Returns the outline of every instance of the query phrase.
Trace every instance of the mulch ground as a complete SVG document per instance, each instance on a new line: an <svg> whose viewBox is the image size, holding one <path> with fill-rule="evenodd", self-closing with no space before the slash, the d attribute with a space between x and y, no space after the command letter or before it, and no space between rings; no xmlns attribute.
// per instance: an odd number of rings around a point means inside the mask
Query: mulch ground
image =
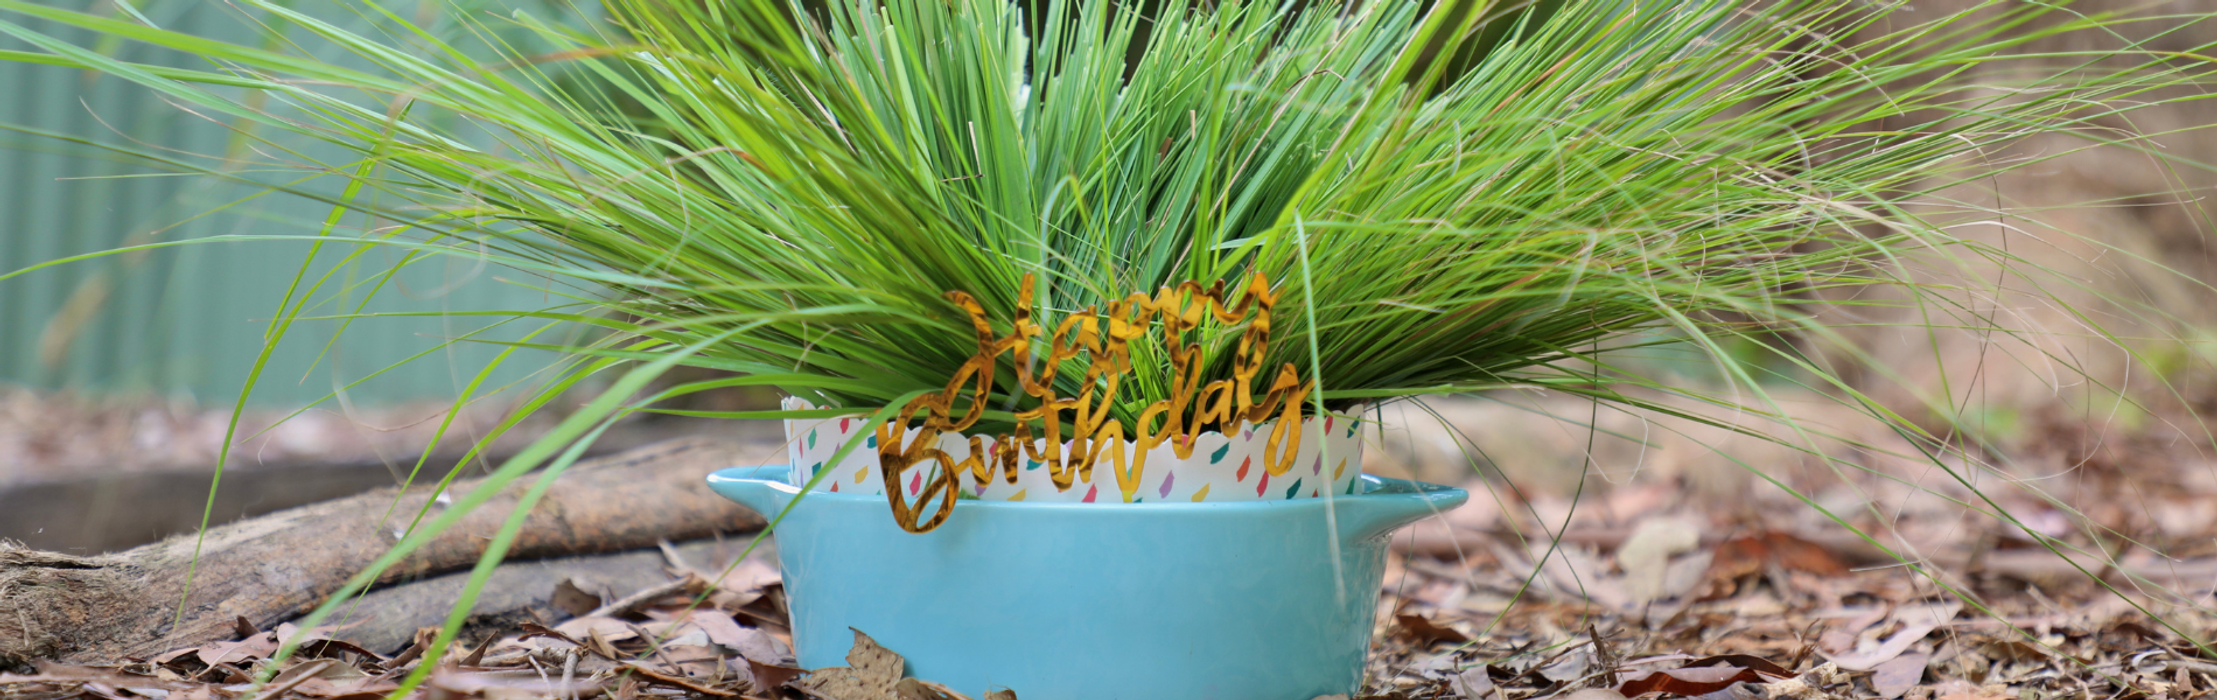
<svg viewBox="0 0 2217 700"><path fill-rule="evenodd" d="M1706 549L1708 564L1696 569L1694 594L1630 607L1595 601L1621 595L1641 567L1582 562L1579 550L1532 576L1529 560L1452 562L1430 557L1409 558L1390 587L1371 672L1387 698L1540 698L1590 691L1583 697L1836 698L1939 698L1954 700L2037 698L2194 698L2217 688L2217 665L2193 639L2207 639L2213 620L2198 610L2135 595L2117 595L2092 582L2067 592L2026 587L2013 597L1970 594L1973 606L1926 577L1899 566L1853 571L1812 543L1777 534L1730 539Z"/></svg>
<svg viewBox="0 0 2217 700"><path fill-rule="evenodd" d="M1748 459L1795 492L1763 486L1729 488L1694 467L1709 447L1673 452L1668 444L1613 461L1651 466L1546 488L1488 489L1475 483L1470 504L1398 534L1380 598L1366 698L1599 699L1614 697L2020 699L2198 698L2217 690L2217 599L2217 465L2191 442L2109 437L2043 426L2037 443L2017 446L2011 473L1964 471L1980 481L1952 480L1929 466L1859 452L1863 473L1796 475L1791 454ZM884 675L881 654L877 685L833 686L793 665L783 595L774 570L759 555L727 573L691 571L670 560L668 584L631 595L597 595L573 586L553 597L566 615L473 625L438 667L424 669L425 634L401 651L362 649L312 629L298 654L272 662L278 642L302 631L241 629L239 639L101 667L42 666L0 676L0 700L91 697L106 700L373 700L421 673L412 697L446 700L709 698L937 699L958 696L927 681ZM1525 442L1549 435L1505 413L1467 421Z"/></svg>
<svg viewBox="0 0 2217 700"><path fill-rule="evenodd" d="M2038 586L2004 576L1978 575L1956 595L1940 584L1961 575L1926 576L1900 565L1859 568L1825 545L1778 532L1745 534L1705 542L1664 519L1649 520L1612 547L1606 536L1520 541L1514 532L1457 529L1450 520L1401 536L1381 592L1368 699L1491 699L1643 697L2028 699L2033 698L2195 698L2217 689L2217 661L2193 642L2217 626L2193 602L2112 589L2087 578L2073 587ZM669 584L612 600L569 587L554 598L570 618L518 623L466 641L435 669L421 669L430 630L401 652L387 656L331 638L331 630L310 630L299 652L279 663L270 658L298 629L241 630L241 638L107 667L40 666L35 673L0 675L0 699L25 700L72 698L175 700L277 699L370 700L393 692L414 672L426 675L411 697L434 699L829 698L833 700L937 700L964 696L938 685L889 673L880 684L829 683L794 666L781 584L759 555L718 576L672 567Z"/></svg>
<svg viewBox="0 0 2217 700"><path fill-rule="evenodd" d="M2177 459L2126 471L2058 457L2070 479L2024 479L2043 490L1987 488L1977 492L1914 472L1804 488L1805 497L1770 488L1727 498L1688 478L1595 479L1565 495L1473 485L1470 503L1397 534L1379 601L1367 699L1599 700L1614 697L2018 699L2198 698L2217 690L2217 600L2217 462ZM373 700L422 675L411 697L439 700L710 698L726 699L939 700L962 696L928 682L883 671L901 649L873 655L876 673L811 674L794 666L781 583L764 552L724 572L698 572L669 557L667 584L626 596L556 585L552 601L564 615L473 624L438 667L423 668L428 632L395 654L353 646L334 630L310 630L298 654L273 662L277 644L302 631L241 629L238 639L103 667L43 666L0 677L0 700L77 698L171 700ZM863 685L830 683L832 677L878 679Z"/></svg>

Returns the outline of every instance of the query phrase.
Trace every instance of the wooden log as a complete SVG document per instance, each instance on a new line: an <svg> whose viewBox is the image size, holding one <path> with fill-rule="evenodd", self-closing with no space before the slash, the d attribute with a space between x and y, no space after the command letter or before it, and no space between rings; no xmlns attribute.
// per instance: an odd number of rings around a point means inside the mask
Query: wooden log
<svg viewBox="0 0 2217 700"><path fill-rule="evenodd" d="M506 621L531 621L550 627L572 616L557 605L553 597L557 586L567 580L588 593L611 599L672 581L667 555L656 548L615 553L508 562L495 569L471 610L470 625L499 628ZM329 636L381 653L392 654L407 646L418 629L443 624L470 574L462 571L379 588L361 597L331 623L344 626ZM742 554L752 534L675 544L672 551L705 577L713 578ZM466 625L460 644L470 648L483 640ZM767 540L756 555L771 554Z"/></svg>
<svg viewBox="0 0 2217 700"><path fill-rule="evenodd" d="M208 530L194 570L195 537L187 535L109 555L78 557L18 548L0 550L0 664L19 666L33 658L82 663L111 662L234 637L237 618L262 629L309 612L393 545L410 517L432 497L427 486L400 495L389 489L266 515ZM708 491L703 480L710 471L777 455L772 442L743 443L695 438L664 443L578 465L556 483L530 515L508 557L530 559L655 547L658 541L691 539L759 529L762 518ZM524 478L383 574L382 582L416 579L472 566L531 481ZM475 481L458 482L455 493L467 492Z"/></svg>
<svg viewBox="0 0 2217 700"><path fill-rule="evenodd" d="M77 464L64 471L49 464L43 478L12 481L0 476L0 535L36 549L79 555L117 552L197 529L207 511L218 524L351 496L394 484L413 466L413 456L423 445L403 443L390 453L395 461L263 461L243 444L224 473L212 508L205 497L213 467L136 470ZM733 422L657 415L651 419L618 423L596 441L585 457L598 458L709 430L729 432ZM443 446L424 467L416 483L427 483L447 475L461 455ZM496 442L489 460L496 464L529 442L528 430L518 429ZM766 440L775 426L741 423L748 428L760 427ZM9 470L5 457L0 457L0 474ZM465 437L448 439L449 443L468 442ZM97 433L84 439L113 437ZM128 451L128 445L105 449ZM11 428L0 424L0 435Z"/></svg>

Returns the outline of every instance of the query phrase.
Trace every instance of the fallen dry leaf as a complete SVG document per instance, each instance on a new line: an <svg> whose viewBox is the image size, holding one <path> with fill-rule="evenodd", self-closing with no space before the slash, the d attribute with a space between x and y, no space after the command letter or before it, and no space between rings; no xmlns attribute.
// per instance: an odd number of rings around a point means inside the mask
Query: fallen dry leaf
<svg viewBox="0 0 2217 700"><path fill-rule="evenodd" d="M548 601L557 608L566 612L573 617L582 617L601 607L605 602L601 596L587 591L567 577L556 583Z"/></svg>
<svg viewBox="0 0 2217 700"><path fill-rule="evenodd" d="M372 677L364 677L342 681L333 681L325 678L318 677L307 679L293 689L294 693L305 696L330 700L361 697L380 697L399 687L397 683Z"/></svg>
<svg viewBox="0 0 2217 700"><path fill-rule="evenodd" d="M904 678L893 688L896 700L972 700L966 696L940 684L912 678Z"/></svg>
<svg viewBox="0 0 2217 700"><path fill-rule="evenodd" d="M202 662L211 666L227 662L242 663L265 658L276 651L278 647L277 635L273 633L263 633L232 642L221 642L200 648L194 653Z"/></svg>
<svg viewBox="0 0 2217 700"><path fill-rule="evenodd" d="M1715 549L1706 578L1714 588L1727 589L1730 581L1761 572L1770 566L1822 576L1842 576L1848 572L1847 566L1822 546L1789 534L1774 531L1757 535L1743 536L1720 543Z"/></svg>
<svg viewBox="0 0 2217 700"><path fill-rule="evenodd" d="M1396 616L1399 627L1399 633L1425 646L1441 643L1461 644L1470 641L1469 637L1456 630L1436 624L1429 619L1419 615L1409 614L1401 614Z"/></svg>
<svg viewBox="0 0 2217 700"><path fill-rule="evenodd" d="M1619 685L1618 692L1629 697L1656 692L1674 695L1695 696L1719 691L1741 682L1759 684L1767 682L1760 674L1748 669L1732 666L1687 667L1638 674Z"/></svg>
<svg viewBox="0 0 2217 700"><path fill-rule="evenodd" d="M1988 638L1977 643L1976 647L1980 653L1991 659L2013 661L2025 661L2047 659L2050 655L2048 651L2036 645L2017 639L2002 639Z"/></svg>
<svg viewBox="0 0 2217 700"><path fill-rule="evenodd" d="M1489 674L1489 669L1483 665L1460 672L1450 680L1450 687L1457 697L1467 700L1500 700L1502 696Z"/></svg>
<svg viewBox="0 0 2217 700"><path fill-rule="evenodd" d="M1934 700L2015 700L2019 696L2001 684L1980 686L1961 679L1948 679L1934 688Z"/></svg>
<svg viewBox="0 0 2217 700"><path fill-rule="evenodd" d="M1537 669L1537 673L1548 680L1559 683L1565 683L1577 680L1586 676L1594 665L1594 654L1584 649L1579 649L1564 655L1557 660Z"/></svg>
<svg viewBox="0 0 2217 700"><path fill-rule="evenodd" d="M599 684L590 682L563 683L540 678L536 674L530 675L442 670L433 674L427 683L433 689L459 696L474 696L494 700L525 700L530 698L567 697L591 695L598 692ZM277 697L273 692L263 697Z"/></svg>
<svg viewBox="0 0 2217 700"><path fill-rule="evenodd" d="M782 584L782 575L777 567L760 558L749 558L735 564L733 568L719 576L712 584L726 595L718 604L730 607L740 607L761 598L769 589Z"/></svg>
<svg viewBox="0 0 2217 700"><path fill-rule="evenodd" d="M1869 671L1907 651L1927 635L1952 619L1961 608L1961 602L1950 601L1939 603L1898 606L1893 616L1902 626L1876 648L1865 651L1836 655L1817 652L1842 669L1854 671Z"/></svg>
<svg viewBox="0 0 2217 700"><path fill-rule="evenodd" d="M600 616L590 616L572 619L556 626L553 630L574 640L589 641L595 638L605 642L617 642L636 638L639 634L632 624L614 617Z"/></svg>
<svg viewBox="0 0 2217 700"><path fill-rule="evenodd" d="M1820 636L1818 649L1835 653L1845 653L1853 649L1859 636L1865 630L1887 619L1892 612L1892 607L1887 605L1871 606L1855 615L1833 623Z"/></svg>
<svg viewBox="0 0 2217 700"><path fill-rule="evenodd" d="M1684 664L1685 668L1722 665L1739 667L1777 678L1788 678L1796 675L1786 668L1763 658L1746 654L1721 654L1701 658Z"/></svg>
<svg viewBox="0 0 2217 700"><path fill-rule="evenodd" d="M1692 520L1680 517L1658 517L1645 520L1616 551L1616 559L1624 574L1624 589L1632 604L1641 605L1668 597L1665 584L1667 570L1672 557L1695 548L1699 543L1701 530Z"/></svg>
<svg viewBox="0 0 2217 700"><path fill-rule="evenodd" d="M790 665L795 661L791 650L778 639L759 629L741 626L729 616L721 612L696 610L686 620L704 632L710 641L734 652L751 661L775 665Z"/></svg>
<svg viewBox="0 0 2217 700"><path fill-rule="evenodd" d="M784 605L782 583L772 583L762 588L758 593L736 599L744 602L721 602L717 604L751 625L768 629L784 629L788 627L789 614Z"/></svg>
<svg viewBox="0 0 2217 700"><path fill-rule="evenodd" d="M638 625L639 630L644 633L651 646L658 648L674 646L705 646L712 643L708 633L690 619L671 621L651 622Z"/></svg>
<svg viewBox="0 0 2217 700"><path fill-rule="evenodd" d="M524 634L519 636L519 641L527 641L542 637L575 646L583 646L579 641L562 633L533 622L520 623L519 628Z"/></svg>
<svg viewBox="0 0 2217 700"><path fill-rule="evenodd" d="M160 654L149 659L150 662L159 665L169 664L169 663L188 654L195 654L201 649L196 647L185 647Z"/></svg>
<svg viewBox="0 0 2217 700"><path fill-rule="evenodd" d="M1539 567L1551 585L1565 593L1578 596L1613 609L1626 610L1634 607L1619 578L1604 573L1607 568L1589 548L1577 546L1561 546L1551 541L1532 540L1528 549L1532 559L1541 562Z"/></svg>
<svg viewBox="0 0 2217 700"><path fill-rule="evenodd" d="M725 662L728 657L726 652L713 645L664 646L656 652L656 658L665 663L665 669L674 669L689 677L716 679L731 669Z"/></svg>
<svg viewBox="0 0 2217 700"><path fill-rule="evenodd" d="M627 662L621 666L627 670L650 682L698 694L722 697L732 697L740 694L699 684L689 679L661 672L642 664Z"/></svg>
<svg viewBox="0 0 2217 700"><path fill-rule="evenodd" d="M487 636L482 642L465 654L459 662L460 665L465 667L478 666L490 648L500 640L496 636Z"/></svg>
<svg viewBox="0 0 2217 700"><path fill-rule="evenodd" d="M1874 692L1886 699L1899 698L1920 683L1931 657L1923 653L1907 653L1878 665L1873 671L1871 682Z"/></svg>
<svg viewBox="0 0 2217 700"><path fill-rule="evenodd" d="M861 630L854 630L855 640L846 658L850 665L846 667L833 667L812 670L808 677L792 684L798 690L830 700L899 700L894 692L905 670L905 660L898 654L882 647Z"/></svg>
<svg viewBox="0 0 2217 700"><path fill-rule="evenodd" d="M766 694L783 687L807 674L807 670L788 665L764 663L751 659L744 659L750 674L753 687L759 692Z"/></svg>

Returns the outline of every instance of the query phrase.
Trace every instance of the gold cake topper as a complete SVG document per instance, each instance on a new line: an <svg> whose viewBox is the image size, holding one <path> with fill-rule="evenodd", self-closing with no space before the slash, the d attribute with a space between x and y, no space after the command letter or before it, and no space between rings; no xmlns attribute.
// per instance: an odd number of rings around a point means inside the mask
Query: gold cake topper
<svg viewBox="0 0 2217 700"><path fill-rule="evenodd" d="M1278 414L1264 447L1264 467L1271 476L1282 476L1291 467L1300 442L1302 405L1315 383L1301 380L1292 363L1283 364L1258 402L1252 382L1262 372L1269 342L1271 309L1277 297L1262 274L1254 273L1236 304L1228 305L1222 279L1205 289L1193 281L1161 289L1152 297L1140 291L1107 304L1106 314L1091 306L1062 320L1049 337L1036 374L1028 361L1043 328L1033 320L1033 276L1024 276L1011 331L999 337L976 299L963 291L949 291L944 297L967 312L976 331L977 352L954 373L944 390L910 400L896 417L875 429L881 474L896 522L910 533L934 530L949 517L959 490L959 473L970 473L982 485L998 471L1011 485L1019 479L1019 453L1046 467L1057 490L1068 490L1075 481L1089 481L1102 452L1108 452L1126 503L1140 486L1148 451L1168 440L1179 459L1191 458L1196 436L1213 427L1228 437L1250 421L1259 424ZM1170 396L1142 410L1127 441L1125 425L1110 416L1122 378L1131 372L1130 346L1159 322L1173 372ZM996 357L1012 352L1018 385L1039 405L1016 414L1014 432L995 436L989 457L980 436L969 436L969 456L958 463L938 446L941 433L965 431L981 419L995 380ZM1234 358L1233 377L1200 384L1202 348L1185 337L1207 319L1226 327L1247 321ZM1065 361L1074 359L1085 353L1084 389L1075 397L1058 396L1053 384ZM928 464L938 467L911 504L898 486L905 472ZM904 447L897 436L920 411L928 412L913 438ZM1073 428L1067 462L1062 455L1062 422L1067 411ZM958 419L951 411L966 385L972 389L969 406ZM923 508L936 496L942 501L925 521ZM1033 422L1042 425L1041 446L1033 446ZM1126 445L1136 447L1127 466Z"/></svg>

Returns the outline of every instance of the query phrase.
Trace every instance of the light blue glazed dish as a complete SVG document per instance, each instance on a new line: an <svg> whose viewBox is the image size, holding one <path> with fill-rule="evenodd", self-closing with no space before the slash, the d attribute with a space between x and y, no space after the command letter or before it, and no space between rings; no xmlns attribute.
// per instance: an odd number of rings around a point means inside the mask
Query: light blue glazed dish
<svg viewBox="0 0 2217 700"><path fill-rule="evenodd" d="M799 662L807 669L842 665L857 628L907 659L907 673L980 698L988 689L1011 688L1022 700L1301 700L1358 690L1368 649L1388 537L1396 528L1464 503L1467 492L1444 486L1363 475L1358 495L1263 502L1110 504L962 501L945 524L929 534L907 534L893 522L884 496L814 492L801 501L774 531L790 603ZM784 465L720 470L708 478L715 492L773 518L800 494Z"/></svg>

